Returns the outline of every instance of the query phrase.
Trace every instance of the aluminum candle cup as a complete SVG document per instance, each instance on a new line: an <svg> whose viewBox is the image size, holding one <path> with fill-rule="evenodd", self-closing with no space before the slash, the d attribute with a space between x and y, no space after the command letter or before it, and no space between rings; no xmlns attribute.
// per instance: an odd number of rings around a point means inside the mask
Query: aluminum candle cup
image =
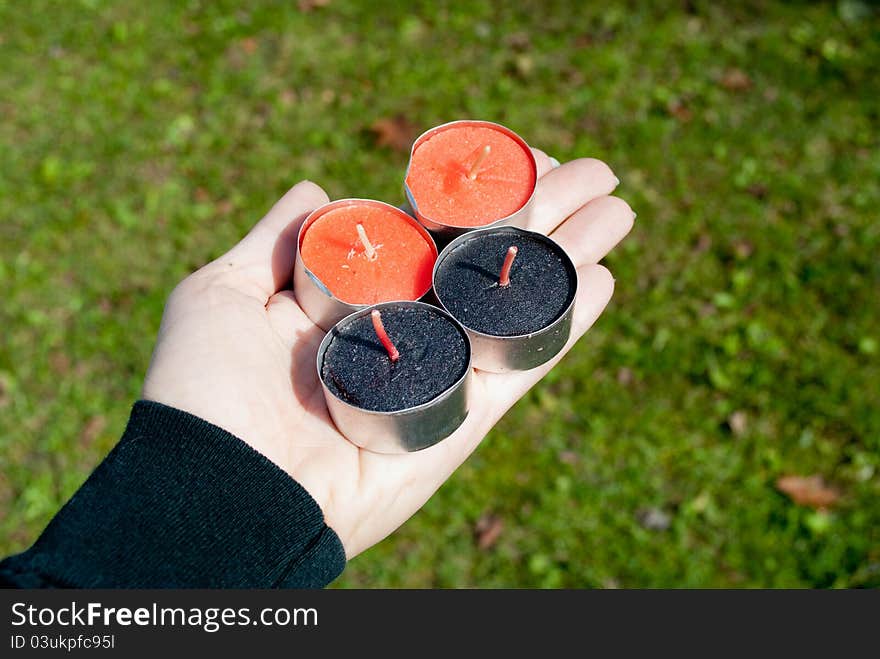
<svg viewBox="0 0 880 659"><path fill-rule="evenodd" d="M355 312L337 323L319 345L316 365L329 412L339 431L358 446L379 453L404 453L420 450L436 444L454 432L466 418L468 411L468 395L472 370L470 341L467 334L458 322L442 309L420 302L401 301L378 304ZM379 311L381 328L399 355L395 362L378 336L373 311Z"/></svg>
<svg viewBox="0 0 880 659"><path fill-rule="evenodd" d="M403 211L383 202L364 199L343 199L326 204L313 211L305 220L299 230L293 280L295 294L299 304L309 318L324 330L351 313L374 303L393 300L418 300L430 291L432 268L437 255L437 247L430 233L412 217Z"/></svg>
<svg viewBox="0 0 880 659"><path fill-rule="evenodd" d="M513 131L501 125L487 121L461 120L440 125L423 133L413 144L404 184L406 198L416 218L443 242L479 228L507 225L525 227L528 223L537 182L537 165L534 155L526 142Z"/></svg>
<svg viewBox="0 0 880 659"><path fill-rule="evenodd" d="M561 247L545 235L511 227L498 227L473 231L454 240L441 252L434 269L434 292L441 306L464 326L471 340L474 368L494 372L528 370L545 363L559 353L569 339L578 284L577 269ZM508 260L509 283L503 287L499 281Z"/></svg>

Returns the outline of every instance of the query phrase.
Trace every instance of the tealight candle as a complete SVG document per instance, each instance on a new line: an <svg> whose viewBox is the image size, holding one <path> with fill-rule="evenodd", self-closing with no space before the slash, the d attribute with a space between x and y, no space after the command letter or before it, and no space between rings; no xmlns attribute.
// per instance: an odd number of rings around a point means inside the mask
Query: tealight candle
<svg viewBox="0 0 880 659"><path fill-rule="evenodd" d="M454 237L475 228L499 224L525 226L537 179L537 166L533 153L524 140L508 128L491 122L464 120L438 126L421 135L414 143L405 179L405 190L408 201L416 217L428 229L445 237Z"/></svg>
<svg viewBox="0 0 880 659"><path fill-rule="evenodd" d="M465 330L445 310L420 302L390 302L373 306L353 313L336 324L320 344L317 357L317 368L330 415L340 432L358 446L378 453L399 453L419 450L437 443L455 431L466 418L468 411L468 390L471 372L471 346Z"/></svg>
<svg viewBox="0 0 880 659"><path fill-rule="evenodd" d="M454 240L441 252L434 269L433 281L435 294L443 308L464 326L471 340L475 368L495 372L532 369L546 362L559 353L569 338L578 280L575 266L562 248L545 235L511 227L499 227L474 231Z"/></svg>
<svg viewBox="0 0 880 659"><path fill-rule="evenodd" d="M311 320L324 329L356 310L375 303L394 300L418 300L430 290L432 269L437 255L437 248L430 234L414 219L399 209L379 201L360 199L344 199L327 204L315 210L306 218L299 232L297 256L294 271L294 289L298 302Z"/></svg>

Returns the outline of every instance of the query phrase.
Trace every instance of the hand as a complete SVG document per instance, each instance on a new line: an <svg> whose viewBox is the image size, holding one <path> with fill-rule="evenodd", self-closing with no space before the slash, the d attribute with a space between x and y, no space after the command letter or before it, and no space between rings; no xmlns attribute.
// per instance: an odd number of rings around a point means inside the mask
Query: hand
<svg viewBox="0 0 880 659"><path fill-rule="evenodd" d="M339 535L349 559L381 540L415 513L476 447L501 416L562 357L596 320L612 296L614 281L608 270L595 264L629 232L635 216L627 203L610 195L619 181L602 161L582 158L553 169L549 157L536 149L539 177L530 229L551 235L569 254L578 268L580 283L571 339L560 355L539 369L511 374L474 373L469 417L452 436L423 451L402 455L383 455L361 450L338 432L327 412L315 367L316 351L324 333L303 314L291 289L298 228L309 211L328 201L326 194L312 182L302 182L293 187L233 250L184 279L169 296L142 397L185 410L235 434L286 471L311 494L323 510L327 524Z"/></svg>

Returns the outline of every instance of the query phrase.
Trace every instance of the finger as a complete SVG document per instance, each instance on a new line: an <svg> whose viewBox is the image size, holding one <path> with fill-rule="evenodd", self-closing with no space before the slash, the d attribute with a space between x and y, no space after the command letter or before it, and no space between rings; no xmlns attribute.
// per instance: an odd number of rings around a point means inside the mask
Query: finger
<svg viewBox="0 0 880 659"><path fill-rule="evenodd" d="M537 167L537 178L539 179L553 169L554 167L552 159L542 150L535 148L530 148L534 155Z"/></svg>
<svg viewBox="0 0 880 659"><path fill-rule="evenodd" d="M547 363L537 368L525 371L501 374L478 371L475 375L480 381L489 401L488 421L492 426L511 406L556 365L594 323L610 301L614 290L614 279L608 269L601 265L589 264L578 268L579 283L572 324L571 336L561 352Z"/></svg>
<svg viewBox="0 0 880 659"><path fill-rule="evenodd" d="M297 233L306 214L329 201L326 193L317 185L309 181L302 181L289 190L251 230L237 245L211 265L226 272L233 285L240 289L267 299L277 291L287 287L291 279L295 257Z"/></svg>
<svg viewBox="0 0 880 659"><path fill-rule="evenodd" d="M630 232L636 215L626 201L614 196L602 196L588 203L565 221L550 235L568 254L576 266L595 263L600 260Z"/></svg>
<svg viewBox="0 0 880 659"><path fill-rule="evenodd" d="M605 162L590 158L583 158L571 161L551 170L539 180L531 210L528 228L534 231L548 234L572 214L591 200L611 193L620 182Z"/></svg>

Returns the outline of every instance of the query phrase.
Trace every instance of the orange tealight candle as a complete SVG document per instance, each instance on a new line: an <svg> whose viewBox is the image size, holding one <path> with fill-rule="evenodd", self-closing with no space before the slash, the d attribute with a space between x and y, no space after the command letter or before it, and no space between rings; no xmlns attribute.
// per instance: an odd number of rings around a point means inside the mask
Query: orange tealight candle
<svg viewBox="0 0 880 659"><path fill-rule="evenodd" d="M485 121L456 121L430 130L417 139L413 147L405 182L408 199L419 220L430 230L455 235L471 229L504 222L514 224L532 197L536 186L537 168L533 154L523 139L505 127Z"/></svg>
<svg viewBox="0 0 880 659"><path fill-rule="evenodd" d="M426 294L431 286L432 271L437 255L437 249L429 233L411 217L393 206L373 200L350 199L332 202L314 211L305 221L300 231L298 257L295 272L294 290L300 304L312 320L323 327L329 326L360 307L381 302L401 300L414 301Z"/></svg>

